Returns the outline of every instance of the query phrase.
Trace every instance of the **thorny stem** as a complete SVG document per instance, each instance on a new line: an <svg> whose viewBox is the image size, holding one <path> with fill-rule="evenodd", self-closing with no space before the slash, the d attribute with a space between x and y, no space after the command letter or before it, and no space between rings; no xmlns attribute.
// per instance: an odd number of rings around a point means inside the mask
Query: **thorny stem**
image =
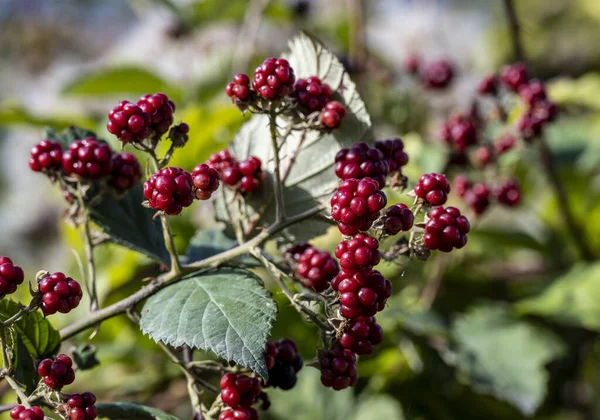
<svg viewBox="0 0 600 420"><path fill-rule="evenodd" d="M285 220L285 214L283 192L283 186L281 182L279 148L277 141L277 136L276 113L272 110L269 114L269 122L271 139L271 143L273 151L275 168L274 166L274 186L276 210L276 223Z"/></svg>

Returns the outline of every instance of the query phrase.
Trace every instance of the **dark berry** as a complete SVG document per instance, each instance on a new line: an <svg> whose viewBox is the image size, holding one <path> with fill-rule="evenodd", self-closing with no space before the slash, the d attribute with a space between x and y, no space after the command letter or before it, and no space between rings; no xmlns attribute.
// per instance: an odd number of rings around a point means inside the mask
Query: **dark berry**
<svg viewBox="0 0 600 420"><path fill-rule="evenodd" d="M190 128L187 123L181 123L170 128L168 137L172 142L175 147L182 147L186 144L189 139L188 132L189 134Z"/></svg>
<svg viewBox="0 0 600 420"><path fill-rule="evenodd" d="M556 106L553 102L546 100L541 100L536 102L533 106L530 111L534 119L537 119L543 125L547 123L551 122L555 120L558 114L558 110Z"/></svg>
<svg viewBox="0 0 600 420"><path fill-rule="evenodd" d="M369 229L374 221L379 217L380 211L387 205L387 196L380 190L377 182L370 178L359 179L349 179L342 182L331 199L331 210L332 218L338 223L338 227L343 235L353 235L361 231L365 231Z"/></svg>
<svg viewBox="0 0 600 420"><path fill-rule="evenodd" d="M247 99L250 95L250 81L249 77L245 74L239 73L234 76L233 82L229 83L226 87L226 93L235 103L239 103Z"/></svg>
<svg viewBox="0 0 600 420"><path fill-rule="evenodd" d="M354 273L360 271L368 272L381 261L381 255L378 249L379 243L376 239L360 232L350 239L339 243L336 248L335 253L336 257L340 260L340 264L343 270L349 273Z"/></svg>
<svg viewBox="0 0 600 420"><path fill-rule="evenodd" d="M322 112L321 111L320 119L324 126L331 129L335 129L339 127L346 114L346 108L340 102L336 101L329 101L326 105Z"/></svg>
<svg viewBox="0 0 600 420"><path fill-rule="evenodd" d="M546 92L543 84L540 81L534 80L521 85L518 90L520 96L527 105L532 106L539 101L546 100Z"/></svg>
<svg viewBox="0 0 600 420"><path fill-rule="evenodd" d="M220 176L217 170L206 164L199 164L193 169L192 176L196 198L200 200L206 200L210 198L212 193L218 189Z"/></svg>
<svg viewBox="0 0 600 420"><path fill-rule="evenodd" d="M494 157L491 148L488 146L484 146L482 145L477 148L474 155L476 163L481 167L485 167L492 163Z"/></svg>
<svg viewBox="0 0 600 420"><path fill-rule="evenodd" d="M335 158L335 172L338 177L343 180L354 178L359 179L368 177L376 180L380 188L384 188L389 169L387 162L382 151L376 148L370 147L367 143L362 142L354 144L350 149L343 148L339 151Z"/></svg>
<svg viewBox="0 0 600 420"><path fill-rule="evenodd" d="M168 215L179 215L184 207L189 207L193 202L194 196L192 175L180 168L174 167L167 167L153 174L149 180L144 183L144 197L148 199L150 207L159 211L163 211Z"/></svg>
<svg viewBox="0 0 600 420"><path fill-rule="evenodd" d="M509 207L513 207L519 204L520 200L520 191L519 184L513 179L504 182L497 188L496 193L496 200L500 203L505 205Z"/></svg>
<svg viewBox="0 0 600 420"><path fill-rule="evenodd" d="M129 190L139 182L142 176L142 168L137 158L132 153L119 153L112 156L112 169L110 178L108 182L113 187L119 192L123 192Z"/></svg>
<svg viewBox="0 0 600 420"><path fill-rule="evenodd" d="M313 76L306 79L297 79L295 86L294 91L292 96L297 100L301 110L308 114L313 112L322 110L331 99L332 93L332 89L328 84L324 83L316 76Z"/></svg>
<svg viewBox="0 0 600 420"><path fill-rule="evenodd" d="M444 175L433 173L429 174L425 174L421 176L417 184L414 188L414 192L416 196L422 199L429 204L436 206L444 204L447 200L447 196L449 193L451 188L449 183Z"/></svg>
<svg viewBox="0 0 600 420"><path fill-rule="evenodd" d="M481 95L495 95L497 92L497 78L495 74L491 74L484 77L479 83L477 87L477 92Z"/></svg>
<svg viewBox="0 0 600 420"><path fill-rule="evenodd" d="M410 209L404 204L396 204L389 207L385 210L384 225L384 232L389 235L394 235L402 231L408 231L413 227L414 221L414 215Z"/></svg>
<svg viewBox="0 0 600 420"><path fill-rule="evenodd" d="M372 316L385 308L385 305L392 291L392 283L387 279L377 270L368 271L348 272L342 269L332 282L332 288L338 292L341 306L341 312L343 316L350 319L354 319L363 316Z"/></svg>
<svg viewBox="0 0 600 420"><path fill-rule="evenodd" d="M227 373L220 379L221 398L224 403L230 407L234 408L241 407L248 408L257 402L258 397L261 392L261 386L260 381L256 378L252 378L245 375L237 375L233 373Z"/></svg>
<svg viewBox="0 0 600 420"><path fill-rule="evenodd" d="M30 169L36 172L50 171L62 168L62 148L59 143L44 139L33 147L32 148L30 154L29 165Z"/></svg>
<svg viewBox="0 0 600 420"><path fill-rule="evenodd" d="M150 116L145 112L139 106L128 101L122 101L108 113L109 122L107 124L107 130L125 144L129 142L139 142L143 140L148 136L151 123Z"/></svg>
<svg viewBox="0 0 600 420"><path fill-rule="evenodd" d="M428 220L425 227L424 242L427 248L434 250L438 249L443 252L449 252L455 248L459 249L465 246L467 242L467 234L470 229L470 224L467 218L461 214L460 210L454 207L450 207L444 208L440 206L431 209Z"/></svg>
<svg viewBox="0 0 600 420"><path fill-rule="evenodd" d="M476 215L479 215L483 214L490 204L490 196L491 192L489 188L485 184L481 183L477 183L472 186L465 194L464 199L467 204Z"/></svg>
<svg viewBox="0 0 600 420"><path fill-rule="evenodd" d="M335 349L323 352L319 359L321 372L321 382L324 386L332 388L336 390L341 390L350 387L355 386L358 380L358 376L356 368L356 358L352 351L345 349L337 348Z"/></svg>
<svg viewBox="0 0 600 420"><path fill-rule="evenodd" d="M39 290L42 295L42 300L41 309L45 316L51 315L57 312L63 313L67 313L78 306L82 298L82 292L81 287L78 282L60 272L56 272L41 279L38 285Z"/></svg>
<svg viewBox="0 0 600 420"><path fill-rule="evenodd" d="M253 408L237 408L235 409L228 409L224 411L219 415L218 420L258 420L259 416L257 410Z"/></svg>
<svg viewBox="0 0 600 420"><path fill-rule="evenodd" d="M408 163L409 159L408 155L404 150L404 144L402 140L398 138L392 138L394 139L380 140L376 141L375 146L378 149L382 152L387 163L390 174L397 171Z"/></svg>
<svg viewBox="0 0 600 420"><path fill-rule="evenodd" d="M163 93L157 93L152 95L148 94L144 95L138 100L137 105L149 116L150 122L150 128L157 134L161 135L167 132L173 123L173 114L175 111L175 105L173 101L168 98L168 96Z"/></svg>
<svg viewBox="0 0 600 420"><path fill-rule="evenodd" d="M71 394L67 401L67 409L70 420L94 420L97 416L97 411L95 406L96 398L94 394L90 392L85 392L81 394Z"/></svg>
<svg viewBox="0 0 600 420"><path fill-rule="evenodd" d="M282 98L290 95L293 91L295 80L294 70L290 66L288 61L280 58L270 57L265 60L262 65L256 68L252 85L253 89L262 97L266 99Z"/></svg>
<svg viewBox="0 0 600 420"><path fill-rule="evenodd" d="M418 73L421 63L420 57L414 54L411 54L405 59L404 64L404 68L407 73L414 75Z"/></svg>
<svg viewBox="0 0 600 420"><path fill-rule="evenodd" d="M0 297L14 293L19 285L23 283L24 279L24 273L21 267L13 264L12 260L8 257L4 256L0 256Z"/></svg>
<svg viewBox="0 0 600 420"><path fill-rule="evenodd" d="M285 252L292 257L296 264L295 270L304 286L313 289L318 292L322 292L328 288L331 281L340 270L336 261L329 252L324 251L320 251L313 247L307 244L303 244L291 248Z"/></svg>
<svg viewBox="0 0 600 420"><path fill-rule="evenodd" d="M538 118L530 111L522 115L518 121L516 127L523 139L527 140L531 140L541 134L544 122L539 118Z"/></svg>
<svg viewBox="0 0 600 420"><path fill-rule="evenodd" d="M240 182L240 189L242 193L249 193L256 190L261 185L263 178L262 163L260 159L254 156L250 156L244 161L238 163L237 168L241 177Z"/></svg>
<svg viewBox="0 0 600 420"><path fill-rule="evenodd" d="M303 367L303 360L298 351L297 345L293 340L287 339L282 339L274 343L268 343L265 357L269 371L269 379L266 386L270 386L277 387L283 390L289 390L295 386L297 379L297 372ZM271 361L271 367L268 366Z"/></svg>
<svg viewBox="0 0 600 420"><path fill-rule="evenodd" d="M514 136L510 134L505 134L497 139L494 143L494 148L495 152L499 155L504 153L510 150L515 146L516 140Z"/></svg>
<svg viewBox="0 0 600 420"><path fill-rule="evenodd" d="M426 88L433 89L442 89L447 87L451 82L455 73L454 67L448 60L442 59L427 64L423 69L421 75L421 81Z"/></svg>
<svg viewBox="0 0 600 420"><path fill-rule="evenodd" d="M30 408L26 408L25 406L17 406L10 411L10 417L15 420L44 420L44 414L41 408L34 406Z"/></svg>
<svg viewBox="0 0 600 420"><path fill-rule="evenodd" d="M473 121L469 116L458 114L447 120L442 126L440 133L442 140L460 152L464 152L468 146L477 143L477 131Z"/></svg>
<svg viewBox="0 0 600 420"><path fill-rule="evenodd" d="M50 388L56 390L60 390L65 385L69 385L74 381L75 377L72 360L67 355L59 354L54 361L51 359L45 359L40 362L37 369L38 374L41 376L45 384Z"/></svg>
<svg viewBox="0 0 600 420"><path fill-rule="evenodd" d="M62 158L64 171L68 174L90 179L98 179L111 174L113 164L112 161L112 151L108 144L100 142L96 139L91 137L82 140L78 140L72 143L67 150L63 152Z"/></svg>
<svg viewBox="0 0 600 420"><path fill-rule="evenodd" d="M457 175L454 179L453 185L453 189L456 194L460 197L464 197L467 191L470 189L471 185L470 181L467 176L463 175Z"/></svg>
<svg viewBox="0 0 600 420"><path fill-rule="evenodd" d="M524 64L520 63L516 63L514 64L508 65L502 68L499 78L500 82L504 85L510 90L517 92L522 85L526 83L528 79L527 70Z"/></svg>
<svg viewBox="0 0 600 420"><path fill-rule="evenodd" d="M376 322L375 317L360 317L351 321L340 338L339 342L342 347L351 351L358 355L368 355L372 353L373 347L383 341L383 330L380 325Z"/></svg>

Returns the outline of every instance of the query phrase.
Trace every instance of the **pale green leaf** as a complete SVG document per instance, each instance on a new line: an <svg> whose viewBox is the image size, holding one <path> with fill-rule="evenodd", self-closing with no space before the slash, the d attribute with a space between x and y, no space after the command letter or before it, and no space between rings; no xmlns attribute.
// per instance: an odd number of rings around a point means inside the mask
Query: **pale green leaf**
<svg viewBox="0 0 600 420"><path fill-rule="evenodd" d="M160 410L150 407L138 404L127 402L116 402L114 403L99 403L95 405L98 413L98 418L102 419L105 418L111 420L180 420L176 417L168 414Z"/></svg>

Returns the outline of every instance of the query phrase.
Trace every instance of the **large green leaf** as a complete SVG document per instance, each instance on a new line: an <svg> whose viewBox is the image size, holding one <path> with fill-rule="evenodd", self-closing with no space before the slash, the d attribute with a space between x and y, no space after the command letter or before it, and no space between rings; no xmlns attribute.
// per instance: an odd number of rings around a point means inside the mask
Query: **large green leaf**
<svg viewBox="0 0 600 420"><path fill-rule="evenodd" d="M15 331L32 358L39 360L53 355L58 350L61 340L58 332L43 316L40 312L33 312L25 315L13 325ZM4 321L19 312L22 306L16 302L10 299L5 298L0 301L0 320Z"/></svg>
<svg viewBox="0 0 600 420"><path fill-rule="evenodd" d="M304 134L294 130L280 148L281 166L280 170L282 178L287 174L284 193L286 215L292 216L314 207L318 202L328 200L335 190L339 182L334 173L334 158L340 148L349 146L359 141L372 141L371 124L370 118L354 84L335 55L316 40L303 33L291 39L288 58L298 77L318 76L335 90L340 90L340 99L349 111L340 128L329 134L323 134L317 131L309 131ZM251 155L259 157L270 176L274 170L273 151L271 145L268 117L261 115L254 117L240 129L230 146L231 151L239 159L244 159ZM260 226L274 222L275 209L271 186L269 185L249 195L249 218L253 218L259 208L264 212ZM324 233L329 224L315 220L300 226L292 227L286 231L295 241L303 241ZM228 221L228 212L237 215L237 207L232 205L233 193L229 192L224 199L220 193L216 202L217 216L220 220ZM281 119L277 122L281 134L287 122Z"/></svg>
<svg viewBox="0 0 600 420"><path fill-rule="evenodd" d="M47 126L51 126L59 128L65 128L72 125L76 120L78 124L92 127L96 124L93 120L80 116L62 116L57 115L45 116L32 113L24 107L20 105L9 105L0 108L0 126L5 125L16 125Z"/></svg>
<svg viewBox="0 0 600 420"><path fill-rule="evenodd" d="M36 389L38 382L38 376L35 362L29 352L22 339L19 335L16 335L15 358L15 379L21 384L25 386L26 394L29 395Z"/></svg>
<svg viewBox="0 0 600 420"><path fill-rule="evenodd" d="M456 365L459 379L469 384L478 392L492 395L513 405L526 415L532 415L544 399L549 375L545 368L546 364L562 355L565 350L564 343L550 331L514 317L502 307L488 306L481 306L471 310L456 320L452 327L452 337L456 346L456 353L449 355L447 359Z"/></svg>
<svg viewBox="0 0 600 420"><path fill-rule="evenodd" d="M515 306L518 313L526 315L539 315L560 323L600 331L600 262L587 265L583 264L576 266L553 282L544 292L536 296L518 302Z"/></svg>
<svg viewBox="0 0 600 420"><path fill-rule="evenodd" d="M90 208L90 215L93 221L109 236L111 241L147 255L154 259L164 262L169 262L169 255L165 245L161 225L159 218L153 218L154 211L140 205L144 199L141 184L138 184L121 197L117 197L111 194L104 194L99 202Z"/></svg>
<svg viewBox="0 0 600 420"><path fill-rule="evenodd" d="M117 402L113 403L99 403L95 405L98 412L98 418L106 418L112 420L180 420L176 417L168 414L160 410L150 407L138 404L126 402Z"/></svg>
<svg viewBox="0 0 600 420"><path fill-rule="evenodd" d="M142 331L153 339L176 347L184 345L214 352L220 357L256 371L265 378L268 374L263 354L277 311L276 305L258 277L247 270L228 268L221 268L187 276L181 281L162 290L146 302L142 311L140 324Z"/></svg>

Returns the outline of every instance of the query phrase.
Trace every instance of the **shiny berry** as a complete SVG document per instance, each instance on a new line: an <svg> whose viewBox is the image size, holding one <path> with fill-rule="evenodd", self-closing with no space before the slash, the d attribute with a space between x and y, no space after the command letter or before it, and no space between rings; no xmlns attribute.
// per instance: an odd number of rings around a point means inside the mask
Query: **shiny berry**
<svg viewBox="0 0 600 420"><path fill-rule="evenodd" d="M27 408L23 406L17 406L10 411L10 417L15 420L44 420L44 414L41 408L34 406L30 407L32 408Z"/></svg>
<svg viewBox="0 0 600 420"><path fill-rule="evenodd" d="M429 174L425 174L421 176L417 184L414 188L414 192L416 196L422 199L429 204L436 206L444 204L447 200L447 196L449 193L451 188L449 183L444 175L433 173Z"/></svg>
<svg viewBox="0 0 600 420"><path fill-rule="evenodd" d="M96 398L94 394L90 392L85 392L81 394L74 394L70 395L67 401L67 410L70 420L93 420L97 418L97 411L95 406Z"/></svg>
<svg viewBox="0 0 600 420"><path fill-rule="evenodd" d="M539 101L546 100L546 93L544 85L539 81L533 80L521 85L518 90L520 96L527 105L532 106Z"/></svg>
<svg viewBox="0 0 600 420"><path fill-rule="evenodd" d="M238 375L231 373L226 373L221 379L220 383L221 393L221 398L224 403L230 407L235 408L240 407L249 408L256 402L261 391L261 386L260 381L256 378L252 378L245 375Z"/></svg>
<svg viewBox="0 0 600 420"><path fill-rule="evenodd" d="M487 146L479 146L476 150L474 155L475 161L480 167L485 167L492 163L494 158L491 148Z"/></svg>
<svg viewBox="0 0 600 420"><path fill-rule="evenodd" d="M490 205L490 196L491 192L488 186L482 183L477 183L472 186L465 194L464 199L467 204L476 215L480 215L484 213Z"/></svg>
<svg viewBox="0 0 600 420"><path fill-rule="evenodd" d="M447 87L452 81L455 72L454 67L450 61L443 59L438 60L427 64L423 69L421 75L421 81L426 88L433 89L442 89Z"/></svg>
<svg viewBox="0 0 600 420"><path fill-rule="evenodd" d="M398 138L392 138L394 139L380 140L376 141L375 146L378 149L382 152L387 163L390 174L399 170L408 163L409 159L408 155L404 150L404 144L402 140Z"/></svg>
<svg viewBox="0 0 600 420"><path fill-rule="evenodd" d="M389 171L388 163L382 151L363 142L355 143L350 149L343 148L336 154L335 161L335 172L338 177L343 180L353 178L360 179L368 177L376 180L380 188L384 188L386 177Z"/></svg>
<svg viewBox="0 0 600 420"><path fill-rule="evenodd" d="M220 177L218 171L206 164L199 164L193 169L192 176L195 193L195 197L200 200L206 200L210 198L213 192L217 190L219 186L219 181Z"/></svg>
<svg viewBox="0 0 600 420"><path fill-rule="evenodd" d="M337 246L335 252L335 256L339 259L342 269L349 273L354 273L360 271L368 272L381 261L381 255L378 249L379 243L376 239L360 232L350 239L340 242Z"/></svg>
<svg viewBox="0 0 600 420"><path fill-rule="evenodd" d="M163 93L157 93L152 95L148 94L144 95L138 100L137 105L149 116L150 122L150 129L160 135L166 133L171 125L173 124L173 114L175 111L175 105L173 101L168 98L168 96Z"/></svg>
<svg viewBox="0 0 600 420"><path fill-rule="evenodd" d="M440 131L440 135L443 141L460 152L464 152L468 146L477 143L477 131L472 118L466 115L458 114L453 116L444 123Z"/></svg>
<svg viewBox="0 0 600 420"><path fill-rule="evenodd" d="M274 343L268 343L265 357L267 361L272 361L271 368L267 362L269 370L269 379L266 386L270 386L277 387L283 390L288 390L294 387L297 381L297 372L303 367L303 360L298 351L297 345L293 340L287 339L281 339Z"/></svg>
<svg viewBox="0 0 600 420"><path fill-rule="evenodd" d="M519 204L521 196L519 185L516 180L512 179L504 182L498 187L495 193L496 197L496 200L500 203L509 207L513 207Z"/></svg>
<svg viewBox="0 0 600 420"><path fill-rule="evenodd" d="M497 139L494 143L494 147L495 153L499 155L504 153L512 149L516 145L516 140L514 136L510 134L505 134Z"/></svg>
<svg viewBox="0 0 600 420"><path fill-rule="evenodd" d="M353 235L361 231L365 231L369 229L373 223L379 216L380 212L387 205L387 198L384 193L380 191L378 183L374 180L370 178L359 179L349 179L342 182L331 199L331 210L332 218L338 222L338 227L343 235Z"/></svg>
<svg viewBox="0 0 600 420"><path fill-rule="evenodd" d="M374 346L381 343L383 340L383 328L376 322L375 317L360 317L351 321L340 338L339 342L342 347L351 351L358 355L367 355L371 354Z"/></svg>
<svg viewBox="0 0 600 420"><path fill-rule="evenodd" d="M499 77L500 82L507 87L511 91L517 92L522 85L526 83L528 79L527 70L524 64L520 63L513 63L515 64L508 65L502 68Z"/></svg>
<svg viewBox="0 0 600 420"><path fill-rule="evenodd" d="M119 192L123 192L129 190L139 182L142 176L142 168L137 158L132 153L119 153L112 156L112 171L108 183Z"/></svg>
<svg viewBox="0 0 600 420"><path fill-rule="evenodd" d="M414 215L410 209L404 204L399 203L388 207L385 211L384 221L383 219L385 233L389 235L394 235L402 231L408 231L413 227L414 221Z"/></svg>
<svg viewBox="0 0 600 420"><path fill-rule="evenodd" d="M387 279L377 270L368 271L348 272L342 269L332 282L332 288L339 293L339 297L341 306L340 310L343 316L350 319L354 319L363 316L372 316L385 308L385 305L392 291L392 287L391 282Z"/></svg>
<svg viewBox="0 0 600 420"><path fill-rule="evenodd" d="M300 109L306 113L309 114L313 112L322 110L329 101L331 101L332 93L332 89L328 84L324 83L316 76L313 76L306 79L299 79L296 81L294 91L292 95L298 102Z"/></svg>
<svg viewBox="0 0 600 420"><path fill-rule="evenodd" d="M62 148L59 143L48 140L43 140L31 148L29 163L30 169L36 172L49 171L60 169L62 166Z"/></svg>
<svg viewBox="0 0 600 420"><path fill-rule="evenodd" d="M38 285L39 290L42 295L42 300L41 309L45 316L51 315L57 312L63 313L67 313L78 306L82 298L82 292L81 287L78 282L60 272L56 272L41 279Z"/></svg>
<svg viewBox="0 0 600 420"><path fill-rule="evenodd" d="M42 378L46 386L55 390L60 390L65 385L69 385L74 381L75 377L72 360L67 356L63 354L59 354L54 361L51 359L44 359L39 363L37 371Z"/></svg>
<svg viewBox="0 0 600 420"><path fill-rule="evenodd" d="M250 96L250 78L245 74L239 73L234 76L233 82L229 83L226 87L226 94L231 98L234 103L240 103L246 99Z"/></svg>
<svg viewBox="0 0 600 420"><path fill-rule="evenodd" d="M180 168L174 167L167 167L153 174L149 180L144 183L144 196L148 201L151 208L159 211L163 211L168 215L179 215L184 207L189 207L193 202L194 196L192 175Z"/></svg>
<svg viewBox="0 0 600 420"><path fill-rule="evenodd" d="M257 67L254 73L254 78L252 82L253 89L262 97L266 99L282 98L289 95L293 92L295 80L294 71L287 60L279 58L271 57L265 60L261 66Z"/></svg>
<svg viewBox="0 0 600 420"><path fill-rule="evenodd" d="M24 279L24 273L21 267L13 264L12 260L8 257L4 256L0 256L0 297L14 293L19 285L23 283Z"/></svg>
<svg viewBox="0 0 600 420"><path fill-rule="evenodd" d="M121 101L118 105L109 112L108 117L107 130L125 144L129 142L140 142L148 136L151 125L151 119L149 114L143 111L141 107L127 101Z"/></svg>
<svg viewBox="0 0 600 420"><path fill-rule="evenodd" d="M467 234L470 229L470 224L467 218L461 214L460 210L454 207L450 207L444 208L440 206L431 209L429 213L429 218L425 227L424 242L427 248L434 250L438 249L443 252L449 252L455 248L459 249L465 246L467 242Z"/></svg>
<svg viewBox="0 0 600 420"><path fill-rule="evenodd" d="M330 129L335 129L339 127L346 114L346 108L340 102L336 101L329 101L326 105L322 112L321 111L320 120L324 126Z"/></svg>
<svg viewBox="0 0 600 420"><path fill-rule="evenodd" d="M307 244L300 244L285 251L294 261L296 265L295 270L304 286L313 289L318 292L322 292L328 288L331 281L339 271L337 261L333 258L329 252L324 251L320 251L313 247Z"/></svg>
<svg viewBox="0 0 600 420"><path fill-rule="evenodd" d="M70 175L76 175L82 178L97 179L110 175L113 167L112 156L112 151L108 144L101 142L91 137L81 140L74 141L62 155L63 168L66 173Z"/></svg>
<svg viewBox="0 0 600 420"><path fill-rule="evenodd" d="M259 416L257 410L253 408L237 408L235 409L229 409L222 411L217 420L258 420Z"/></svg>
<svg viewBox="0 0 600 420"><path fill-rule="evenodd" d="M321 382L324 386L332 388L336 390L341 390L350 387L355 386L358 380L358 376L356 368L356 358L352 351L345 349L337 348L332 350L324 351L319 360L321 372Z"/></svg>

